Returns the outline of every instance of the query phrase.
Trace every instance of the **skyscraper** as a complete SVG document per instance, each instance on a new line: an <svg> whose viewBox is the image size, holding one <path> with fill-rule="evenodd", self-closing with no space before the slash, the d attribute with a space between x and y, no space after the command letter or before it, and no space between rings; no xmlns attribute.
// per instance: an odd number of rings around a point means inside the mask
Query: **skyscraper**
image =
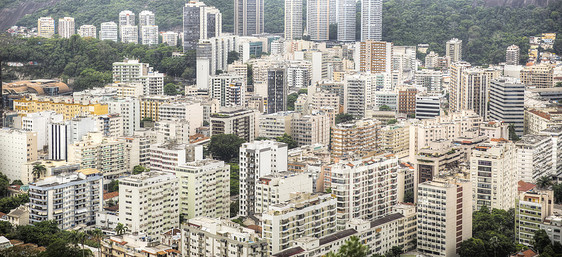
<svg viewBox="0 0 562 257"><path fill-rule="evenodd" d="M519 136L523 135L524 129L524 97L525 85L519 82L519 80L512 78L503 77L492 81L490 86L489 99L488 116L490 120L497 120L514 125L515 131Z"/></svg>
<svg viewBox="0 0 562 257"><path fill-rule="evenodd" d="M302 14L303 5L302 7L303 1L301 0L285 0L285 23L284 27L285 31L284 35L285 39L289 40L298 39L302 38L303 32L303 23L302 25L303 18Z"/></svg>
<svg viewBox="0 0 562 257"><path fill-rule="evenodd" d="M60 19L59 18L58 34L59 34L61 38L69 38L73 35L75 34L75 23L74 18L70 17L65 17Z"/></svg>
<svg viewBox="0 0 562 257"><path fill-rule="evenodd" d="M158 27L155 23L155 17L154 13L150 11L144 10L139 15L139 31L141 38L141 43L144 45L154 45L158 44Z"/></svg>
<svg viewBox="0 0 562 257"><path fill-rule="evenodd" d="M506 64L509 65L517 65L519 64L520 52L520 48L516 45L512 45L508 47L506 51Z"/></svg>
<svg viewBox="0 0 562 257"><path fill-rule="evenodd" d="M184 51L195 50L196 47L200 39L206 39L219 36L222 34L222 15L219 10L214 7L207 6L202 2L188 2L183 9L183 28L184 36L183 45Z"/></svg>
<svg viewBox="0 0 562 257"><path fill-rule="evenodd" d="M237 35L248 36L248 35L264 33L264 0L234 0L234 34Z"/></svg>
<svg viewBox="0 0 562 257"><path fill-rule="evenodd" d="M51 17L42 17L38 19L38 31L37 35L38 37L42 37L51 38L55 33L55 22L53 18Z"/></svg>
<svg viewBox="0 0 562 257"><path fill-rule="evenodd" d="M111 40L117 42L118 38L118 27L116 23L114 22L105 22L100 24L100 34L99 36L100 40Z"/></svg>
<svg viewBox="0 0 562 257"><path fill-rule="evenodd" d="M450 58L450 62L453 63L457 62L462 60L462 40L460 40L456 38L452 38L452 39L446 42L446 56Z"/></svg>
<svg viewBox="0 0 562 257"><path fill-rule="evenodd" d="M338 23L337 32L337 37L338 41L346 42L347 41L355 41L356 19L356 0L339 0L337 7L338 12L337 19L337 25Z"/></svg>
<svg viewBox="0 0 562 257"><path fill-rule="evenodd" d="M361 41L371 40L375 40L379 41L382 40L382 0L361 0Z"/></svg>
<svg viewBox="0 0 562 257"><path fill-rule="evenodd" d="M330 6L329 8L330 1L326 0L307 0L307 31L311 41L327 41L329 38L329 27L330 23L329 14Z"/></svg>
<svg viewBox="0 0 562 257"><path fill-rule="evenodd" d="M274 113L282 111L286 111L287 95L288 91L287 87L286 74L285 68L279 67L275 67L268 70L268 80L267 84L268 88L268 113Z"/></svg>
<svg viewBox="0 0 562 257"><path fill-rule="evenodd" d="M359 57L356 61L356 67L358 67L360 72L381 73L390 73L392 70L391 63L392 65L392 53L393 43L389 42L377 41L368 41L364 42L359 42L357 49L359 49Z"/></svg>
<svg viewBox="0 0 562 257"><path fill-rule="evenodd" d="M127 10L126 10L119 12L119 26L130 25L134 26L135 24L135 14L131 11Z"/></svg>

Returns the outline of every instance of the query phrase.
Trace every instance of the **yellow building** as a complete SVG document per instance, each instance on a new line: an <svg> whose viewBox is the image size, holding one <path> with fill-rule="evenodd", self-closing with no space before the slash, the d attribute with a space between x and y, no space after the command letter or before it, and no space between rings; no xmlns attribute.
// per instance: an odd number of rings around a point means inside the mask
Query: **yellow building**
<svg viewBox="0 0 562 257"><path fill-rule="evenodd" d="M88 104L86 105L78 103L55 102L51 100L37 100L23 99L14 100L14 110L19 113L23 114L47 111L53 111L64 116L64 119L67 120L71 119L77 116L88 114L95 115L103 115L108 114L108 105L96 104Z"/></svg>

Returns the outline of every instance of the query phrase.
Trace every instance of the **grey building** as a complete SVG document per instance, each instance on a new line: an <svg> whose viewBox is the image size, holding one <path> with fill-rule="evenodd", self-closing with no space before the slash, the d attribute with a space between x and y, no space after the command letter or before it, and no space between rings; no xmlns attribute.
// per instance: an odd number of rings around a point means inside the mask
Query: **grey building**
<svg viewBox="0 0 562 257"><path fill-rule="evenodd" d="M489 120L497 120L514 125L517 135L523 135L524 129L524 99L525 85L521 83L518 79L503 77L491 81L490 86L489 95L488 116Z"/></svg>
<svg viewBox="0 0 562 257"><path fill-rule="evenodd" d="M220 36L222 32L222 15L219 10L214 7L207 6L202 2L188 2L183 9L183 28L184 38L183 45L184 51L193 50L195 49L200 39L208 39L214 37Z"/></svg>
<svg viewBox="0 0 562 257"><path fill-rule="evenodd" d="M361 0L361 41L373 40L378 41L382 41L382 0Z"/></svg>
<svg viewBox="0 0 562 257"><path fill-rule="evenodd" d="M287 96L288 92L286 71L285 68L279 67L275 67L268 70L268 78L267 82L268 94L268 113L274 113L284 111L286 111L287 105Z"/></svg>
<svg viewBox="0 0 562 257"><path fill-rule="evenodd" d="M435 95L429 95L425 96L416 96L416 102L415 117L418 119L428 119L433 118L440 115L440 106L441 96Z"/></svg>
<svg viewBox="0 0 562 257"><path fill-rule="evenodd" d="M356 23L356 0L339 0L337 7L338 11L337 22L338 26L337 27L337 40L339 41L346 42L355 41Z"/></svg>
<svg viewBox="0 0 562 257"><path fill-rule="evenodd" d="M234 0L234 35L249 36L255 34L260 34L264 33L264 0Z"/></svg>

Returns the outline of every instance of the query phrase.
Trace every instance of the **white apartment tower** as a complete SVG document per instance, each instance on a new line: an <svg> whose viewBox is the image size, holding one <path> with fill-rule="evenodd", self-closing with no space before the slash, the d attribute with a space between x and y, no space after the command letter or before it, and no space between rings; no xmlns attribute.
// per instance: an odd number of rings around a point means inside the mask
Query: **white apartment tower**
<svg viewBox="0 0 562 257"><path fill-rule="evenodd" d="M361 41L373 40L378 41L382 40L382 8L383 0L361 0Z"/></svg>
<svg viewBox="0 0 562 257"><path fill-rule="evenodd" d="M16 180L20 180L24 183L28 183L32 181L32 177L22 171L22 167L29 162L36 161L38 157L37 136L37 132L26 131L17 129L1 128L0 131L0 170L7 176L10 181Z"/></svg>
<svg viewBox="0 0 562 257"><path fill-rule="evenodd" d="M81 36L79 37L86 38L88 37L93 38L97 38L97 35L96 26L92 25L83 25L79 27L78 34Z"/></svg>
<svg viewBox="0 0 562 257"><path fill-rule="evenodd" d="M114 22L102 22L100 26L100 34L99 36L100 40L109 40L117 42L118 40L118 25Z"/></svg>
<svg viewBox="0 0 562 257"><path fill-rule="evenodd" d="M141 26L141 43L144 45L157 45L159 42L158 26L154 25L143 25L145 26Z"/></svg>
<svg viewBox="0 0 562 257"><path fill-rule="evenodd" d="M124 43L131 43L138 44L139 32L138 27L133 25L121 25L120 28L120 34L121 42Z"/></svg>
<svg viewBox="0 0 562 257"><path fill-rule="evenodd" d="M170 46L177 46L178 40L178 33L171 31L166 31L168 32L164 32L160 35L162 35L162 43L164 43Z"/></svg>
<svg viewBox="0 0 562 257"><path fill-rule="evenodd" d="M329 38L329 27L330 23L329 16L330 5L330 1L326 0L307 0L307 32L310 37L310 40L315 41L327 41Z"/></svg>
<svg viewBox="0 0 562 257"><path fill-rule="evenodd" d="M51 17L42 17L38 19L37 36L40 37L50 38L54 36L55 32L55 20Z"/></svg>
<svg viewBox="0 0 562 257"><path fill-rule="evenodd" d="M445 56L450 58L450 62L453 63L457 62L462 60L462 40L456 39L458 38L454 38L446 42L446 54Z"/></svg>
<svg viewBox="0 0 562 257"><path fill-rule="evenodd" d="M70 17L65 17L60 19L59 18L58 34L59 34L61 38L69 38L73 35L75 34L75 23L74 18Z"/></svg>
<svg viewBox="0 0 562 257"><path fill-rule="evenodd" d="M287 144L271 141L255 141L251 143L244 143L240 148L240 170L239 172L240 180L239 209L240 207L239 215L246 216L253 216L256 202L255 199L255 188L259 178L274 173L282 171L287 171Z"/></svg>
<svg viewBox="0 0 562 257"><path fill-rule="evenodd" d="M300 192L313 193L313 181L312 174L300 172L291 172L283 172L275 173L261 177L259 179L255 187L255 214L261 214L268 211L269 207L275 205L291 200L291 193Z"/></svg>
<svg viewBox="0 0 562 257"><path fill-rule="evenodd" d="M146 26L155 25L155 16L153 12L146 10L139 12L139 26Z"/></svg>
<svg viewBox="0 0 562 257"><path fill-rule="evenodd" d="M520 54L520 48L516 45L512 45L508 47L506 51L506 65L517 65L519 64Z"/></svg>
<svg viewBox="0 0 562 257"><path fill-rule="evenodd" d="M301 39L303 35L303 0L285 0L285 15L284 38L287 40L292 40Z"/></svg>
<svg viewBox="0 0 562 257"><path fill-rule="evenodd" d="M354 42L356 38L355 36L356 32L356 0L339 0L337 4L337 11L338 15L337 16L337 40L341 42Z"/></svg>
<svg viewBox="0 0 562 257"><path fill-rule="evenodd" d="M463 241L472 237L472 208L471 185L470 181L462 179L446 179L438 178L431 181L421 183L418 188L417 197L417 250L421 253L431 256L457 256L457 251Z"/></svg>
<svg viewBox="0 0 562 257"><path fill-rule="evenodd" d="M119 184L119 222L123 224L129 232L136 233L144 233L149 237L155 239L159 239L163 233L171 229L179 227L179 180L174 174L155 172L145 172L140 174L120 179Z"/></svg>
<svg viewBox="0 0 562 257"><path fill-rule="evenodd" d="M135 20L136 22L135 15L132 11L126 10L119 12L119 26L123 26L127 25L134 26L136 25Z"/></svg>

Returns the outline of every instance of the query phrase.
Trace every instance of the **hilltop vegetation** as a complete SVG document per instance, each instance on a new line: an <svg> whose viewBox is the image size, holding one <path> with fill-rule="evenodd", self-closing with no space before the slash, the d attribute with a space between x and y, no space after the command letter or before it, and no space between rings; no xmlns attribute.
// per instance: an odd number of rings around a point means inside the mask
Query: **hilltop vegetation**
<svg viewBox="0 0 562 257"><path fill-rule="evenodd" d="M385 0L383 7L383 39L399 45L415 45L419 43L429 43L432 50L444 55L444 43L452 37L460 38L463 42L464 59L474 64L498 63L504 60L505 48L512 44L519 45L524 59L528 44L528 36L538 35L543 32L553 32L562 33L562 1L554 1L547 7L528 6L517 8L507 6L493 7L486 6L484 1L475 0ZM67 16L75 17L77 26L84 24L93 24L98 26L102 21L117 21L119 11L127 9L138 13L142 10L152 10L156 15L156 21L161 31L170 30L182 30L182 10L185 0L170 0L164 1L152 0L147 2L128 0L62 0L56 4L41 10L20 20L19 25L35 26L38 17L49 15L56 18ZM265 32L278 33L283 32L284 0L265 0ZM207 4L217 7L223 13L223 32L233 32L233 0L202 0ZM357 29L361 28L358 20Z"/></svg>

